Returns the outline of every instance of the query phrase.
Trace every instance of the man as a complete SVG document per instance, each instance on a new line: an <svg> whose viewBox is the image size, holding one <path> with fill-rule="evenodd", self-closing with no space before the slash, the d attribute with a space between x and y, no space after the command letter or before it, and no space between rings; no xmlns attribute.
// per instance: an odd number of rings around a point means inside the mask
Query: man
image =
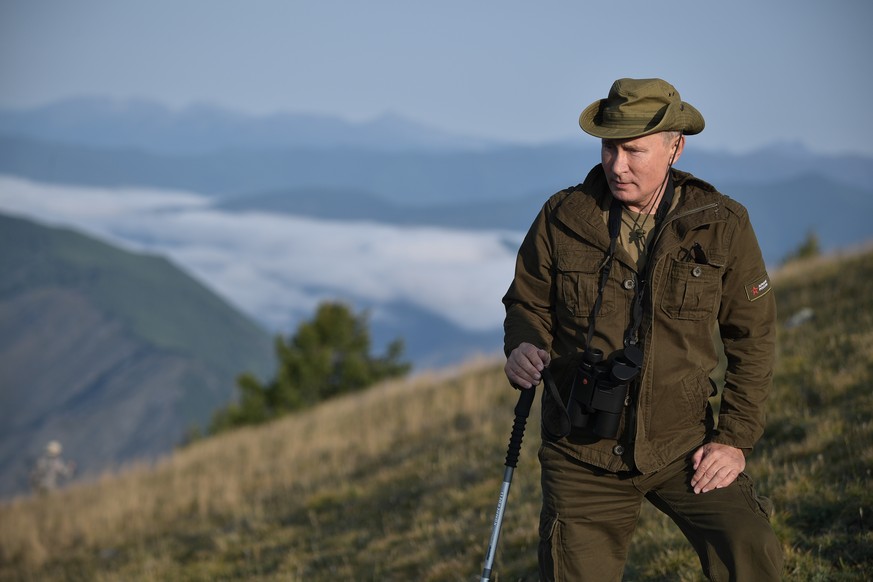
<svg viewBox="0 0 873 582"><path fill-rule="evenodd" d="M702 132L705 120L669 83L659 79L620 79L614 83L606 99L595 101L580 114L581 129L602 140L601 160L582 184L555 194L544 206L520 247L514 280L504 298L506 375L515 386L530 390L546 377L543 397L542 490L539 555L541 579L572 582L620 580L643 497L672 518L697 551L704 573L712 580L780 580L782 548L769 523L769 501L757 496L744 470L745 458L763 431L764 409L771 381L775 350L775 302L761 253L745 209L694 176L671 168L684 152L685 136ZM717 327L728 363L717 425L707 399L716 392L709 377L719 361L712 335Z"/></svg>
<svg viewBox="0 0 873 582"><path fill-rule="evenodd" d="M59 441L53 440L47 444L44 454L37 461L31 474L31 483L36 493L47 494L57 489L62 479L66 479L72 476L75 470L75 465L72 461L68 462L61 459L62 447Z"/></svg>

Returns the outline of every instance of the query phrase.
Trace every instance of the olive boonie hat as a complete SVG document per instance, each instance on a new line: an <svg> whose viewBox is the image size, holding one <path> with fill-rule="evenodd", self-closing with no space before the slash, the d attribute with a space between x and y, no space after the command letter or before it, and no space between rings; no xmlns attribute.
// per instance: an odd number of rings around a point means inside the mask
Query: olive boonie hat
<svg viewBox="0 0 873 582"><path fill-rule="evenodd" d="M699 133L703 130L705 123L699 111L688 103L682 102L679 93L672 85L661 79L637 79L623 78L614 82L606 99L599 100L586 107L579 117L579 124L584 131L596 137L611 139L628 139L664 131L680 131L684 134L691 135Z"/></svg>

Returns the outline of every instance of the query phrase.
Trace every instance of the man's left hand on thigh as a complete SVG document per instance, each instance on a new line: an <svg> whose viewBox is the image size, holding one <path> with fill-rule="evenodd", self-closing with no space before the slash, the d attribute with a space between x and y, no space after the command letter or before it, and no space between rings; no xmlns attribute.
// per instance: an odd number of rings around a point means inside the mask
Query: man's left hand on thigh
<svg viewBox="0 0 873 582"><path fill-rule="evenodd" d="M693 466L695 472L691 480L691 486L696 494L702 493L729 486L745 468L745 456L740 449L727 445L715 443L707 443L699 448L692 456Z"/></svg>

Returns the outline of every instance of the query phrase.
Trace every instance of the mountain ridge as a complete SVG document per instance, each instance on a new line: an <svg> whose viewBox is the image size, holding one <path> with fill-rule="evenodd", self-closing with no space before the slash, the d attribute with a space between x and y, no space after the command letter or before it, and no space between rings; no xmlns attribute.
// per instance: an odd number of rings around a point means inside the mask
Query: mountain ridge
<svg viewBox="0 0 873 582"><path fill-rule="evenodd" d="M0 288L0 387L3 403L0 414L0 495L23 490L27 485L27 465L51 439L60 439L76 456L84 473L94 473L132 458L148 458L170 451L193 425L205 426L214 411L235 396L235 375L248 370L262 376L272 371L272 343L269 335L163 258L122 251L69 229L50 228L22 219L0 215L0 266L4 274Z"/></svg>
<svg viewBox="0 0 873 582"><path fill-rule="evenodd" d="M597 145L588 142L519 146L509 146L473 151L385 151L346 147L320 149L312 147L247 149L239 148L194 155L157 154L134 148L112 148L48 142L29 137L12 136L0 133L0 172L38 181L108 187L135 186L190 190L221 198L254 195L271 190L321 187L365 190L390 201L411 206L474 200L495 202L535 194L549 194L583 180L589 169L600 162ZM677 166L719 187L725 183L764 184L816 173L840 185L870 191L873 180L873 160L859 156L836 157L811 155L789 157L764 151L741 155L712 153L689 146Z"/></svg>
<svg viewBox="0 0 873 582"><path fill-rule="evenodd" d="M334 116L304 113L282 112L266 115L249 115L203 103L175 110L146 98L124 100L96 97L80 97L26 109L0 108L0 171L34 179L86 185L137 185L187 189L215 195L248 195L271 189L320 186L361 188L398 202L413 204L420 200L434 202L470 199L495 200L538 192L554 191L580 181L589 168L599 161L599 143L583 136L536 144L513 143L453 134L388 113L369 121L355 122ZM861 155L816 153L797 143L778 142L749 152L735 153L697 148L692 136L680 165L717 186L723 181L761 183L813 172L841 184L869 190L873 180L873 158Z"/></svg>
<svg viewBox="0 0 873 582"><path fill-rule="evenodd" d="M56 142L94 147L137 149L156 154L195 155L230 149L248 148L253 149L306 147L317 148L351 147L389 151L412 149L424 151L475 150L496 145L497 141L451 134L388 112L367 121L352 121L326 114L280 112L264 115L247 114L206 103L200 103L177 109L146 99L117 99L95 96L80 96L45 104L37 107L17 109L0 108L0 133Z"/></svg>

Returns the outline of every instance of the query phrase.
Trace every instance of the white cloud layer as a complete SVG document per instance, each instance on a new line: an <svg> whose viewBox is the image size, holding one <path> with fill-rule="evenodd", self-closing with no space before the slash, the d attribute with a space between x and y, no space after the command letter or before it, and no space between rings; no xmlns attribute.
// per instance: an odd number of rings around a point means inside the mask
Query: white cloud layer
<svg viewBox="0 0 873 582"><path fill-rule="evenodd" d="M524 233L497 231L466 231L427 227L404 227L365 222L330 221L258 212L233 213L212 207L210 199L195 193L153 189L77 187L32 182L9 176L0 176L0 211L30 218L47 224L71 226L128 249L164 254L246 313L275 330L285 331L312 313L319 301L340 298L378 305L400 300L434 313L467 330L479 331L499 328L504 316L500 300L512 277L516 248Z"/></svg>

